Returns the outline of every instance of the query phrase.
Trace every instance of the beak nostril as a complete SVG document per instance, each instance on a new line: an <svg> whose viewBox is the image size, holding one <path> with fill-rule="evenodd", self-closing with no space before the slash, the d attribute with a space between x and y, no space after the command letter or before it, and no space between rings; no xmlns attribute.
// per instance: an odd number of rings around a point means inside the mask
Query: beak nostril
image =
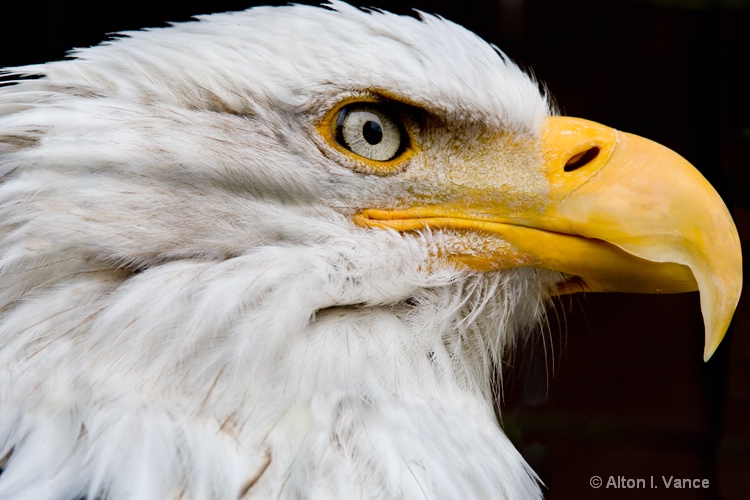
<svg viewBox="0 0 750 500"><path fill-rule="evenodd" d="M566 163L564 167L564 172L570 172L582 167L589 163L597 157L600 151L598 147L595 146L583 152L577 154L571 157Z"/></svg>

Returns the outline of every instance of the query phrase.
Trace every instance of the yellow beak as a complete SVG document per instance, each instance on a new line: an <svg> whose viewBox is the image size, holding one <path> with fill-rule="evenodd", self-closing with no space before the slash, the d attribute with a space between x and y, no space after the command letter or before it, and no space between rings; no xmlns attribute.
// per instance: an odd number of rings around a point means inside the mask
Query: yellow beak
<svg viewBox="0 0 750 500"><path fill-rule="evenodd" d="M700 290L705 329L704 359L708 360L722 340L737 304L742 286L741 253L738 235L730 215L718 194L693 166L671 150L638 136L623 133L590 121L567 117L550 117L542 129L541 150L547 185L545 205L510 203L495 186L487 186L488 195L481 200L457 199L447 203L396 210L368 209L354 217L359 225L412 231L426 228L464 230L488 236L484 247L447 256L474 269L488 270L529 265L566 273L580 278L562 287L560 293L585 290L648 293L672 293Z"/></svg>

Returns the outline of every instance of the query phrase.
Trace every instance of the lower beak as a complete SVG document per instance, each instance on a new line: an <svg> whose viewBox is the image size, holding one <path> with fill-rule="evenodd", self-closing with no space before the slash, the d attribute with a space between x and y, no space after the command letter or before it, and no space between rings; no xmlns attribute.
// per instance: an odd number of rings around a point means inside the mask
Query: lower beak
<svg viewBox="0 0 750 500"><path fill-rule="evenodd" d="M477 207L469 200L443 205L422 206L398 211L366 210L354 218L359 225L385 227L403 231L436 228L470 231L495 236L486 241L501 241L495 248L451 256L469 267L484 270L531 265L577 276L582 288L563 287L562 293L579 290L651 293L672 293L699 290L706 334L704 360L711 356L723 338L739 299L742 285L741 255L739 239L731 217L719 195L692 165L672 151L644 138L620 132L593 122L567 117L550 117L543 126L541 147L548 189L546 206L508 209L500 193L490 198L492 203Z"/></svg>

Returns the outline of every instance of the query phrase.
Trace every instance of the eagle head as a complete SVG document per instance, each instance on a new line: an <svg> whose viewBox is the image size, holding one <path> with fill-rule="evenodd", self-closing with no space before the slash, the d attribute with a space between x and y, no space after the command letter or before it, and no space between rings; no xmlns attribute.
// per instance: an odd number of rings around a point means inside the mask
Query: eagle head
<svg viewBox="0 0 750 500"><path fill-rule="evenodd" d="M291 6L203 16L192 22L122 35L99 46L75 51L69 60L6 70L17 79L0 88L0 451L5 470L0 478L0 499L325 498L534 498L541 495L537 478L503 434L493 411L493 375L518 338L535 334L551 296L578 291L677 292L699 290L706 328L706 359L715 350L731 318L742 285L738 233L720 197L692 166L672 151L640 137L581 119L556 116L540 87L501 52L459 26L428 14L416 18L360 10L337 1L324 7Z"/></svg>

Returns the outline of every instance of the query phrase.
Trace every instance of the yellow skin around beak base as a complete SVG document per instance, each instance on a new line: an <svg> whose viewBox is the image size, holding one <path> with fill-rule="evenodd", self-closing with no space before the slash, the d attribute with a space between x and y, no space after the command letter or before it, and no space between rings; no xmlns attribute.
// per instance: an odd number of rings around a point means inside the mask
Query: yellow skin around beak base
<svg viewBox="0 0 750 500"><path fill-rule="evenodd" d="M480 208L465 198L438 205L416 206L403 210L366 209L354 218L358 225L412 231L427 228L456 230L496 236L485 241L503 241L497 248L446 256L480 271L528 265L559 271L578 277L582 286L562 288L561 293L576 291L611 291L645 293L673 293L699 290L706 332L704 358L708 360L723 338L739 299L742 285L741 253L738 235L730 215L718 194L693 166L671 150L641 137L623 133L590 121L567 117L551 117L545 122L541 136L541 153L548 185L547 204L542 208L533 206L509 209L501 194L494 194ZM487 192L497 193L491 185Z"/></svg>

